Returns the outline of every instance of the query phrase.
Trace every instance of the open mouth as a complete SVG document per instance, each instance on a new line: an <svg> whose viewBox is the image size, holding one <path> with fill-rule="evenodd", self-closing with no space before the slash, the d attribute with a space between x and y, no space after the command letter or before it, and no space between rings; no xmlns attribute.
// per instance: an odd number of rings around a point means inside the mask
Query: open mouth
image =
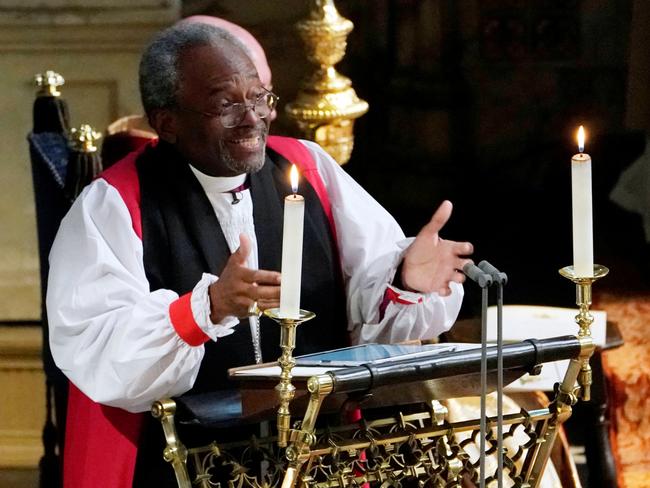
<svg viewBox="0 0 650 488"><path fill-rule="evenodd" d="M257 136L249 137L245 138L231 139L227 142L231 145L244 150L255 150L259 149L262 143L262 139L259 135Z"/></svg>

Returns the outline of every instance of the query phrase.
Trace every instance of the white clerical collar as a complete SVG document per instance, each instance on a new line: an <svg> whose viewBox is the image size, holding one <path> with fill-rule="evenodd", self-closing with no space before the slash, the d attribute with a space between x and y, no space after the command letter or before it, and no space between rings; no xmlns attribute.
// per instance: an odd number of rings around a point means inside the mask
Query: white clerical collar
<svg viewBox="0 0 650 488"><path fill-rule="evenodd" d="M228 192L244 184L247 176L245 173L240 175L229 177L217 177L208 175L200 171L190 164L190 168L203 188L206 193L221 193Z"/></svg>

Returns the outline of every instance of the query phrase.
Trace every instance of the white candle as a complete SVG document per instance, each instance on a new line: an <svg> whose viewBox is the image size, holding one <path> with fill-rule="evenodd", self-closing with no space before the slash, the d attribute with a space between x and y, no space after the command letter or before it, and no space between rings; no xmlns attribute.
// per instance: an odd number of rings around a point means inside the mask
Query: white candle
<svg viewBox="0 0 650 488"><path fill-rule="evenodd" d="M573 155L571 163L572 185L573 242L574 272L579 277L593 277L593 231L592 208L591 157L584 153L584 130L581 125L578 134L579 154Z"/></svg>
<svg viewBox="0 0 650 488"><path fill-rule="evenodd" d="M294 194L285 197L283 232L281 279L280 317L299 319L302 258L304 215L304 198L296 193L298 184L298 173L296 167L292 164L291 175L291 183Z"/></svg>

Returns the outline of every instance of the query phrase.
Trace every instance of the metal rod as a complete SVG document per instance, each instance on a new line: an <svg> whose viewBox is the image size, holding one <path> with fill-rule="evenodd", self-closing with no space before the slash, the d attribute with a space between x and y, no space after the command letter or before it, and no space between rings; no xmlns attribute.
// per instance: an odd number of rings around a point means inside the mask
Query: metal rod
<svg viewBox="0 0 650 488"><path fill-rule="evenodd" d="M497 459L498 463L497 470L498 488L503 488L503 389L504 385L503 376L503 287L507 282L507 275L501 272L491 264L485 260L479 263L479 268L492 277L493 283L497 283L497 322L496 326L497 330Z"/></svg>
<svg viewBox="0 0 650 488"><path fill-rule="evenodd" d="M488 291L487 287L482 287L482 308L481 331L481 372L480 370L481 384L480 413L480 488L485 488L485 462L486 454L485 450L486 438L486 406L487 384L487 313Z"/></svg>
<svg viewBox="0 0 650 488"><path fill-rule="evenodd" d="M502 282L498 282L497 291L497 457L498 465L497 470L498 484L498 488L503 488L503 390L504 386L503 375L503 286Z"/></svg>

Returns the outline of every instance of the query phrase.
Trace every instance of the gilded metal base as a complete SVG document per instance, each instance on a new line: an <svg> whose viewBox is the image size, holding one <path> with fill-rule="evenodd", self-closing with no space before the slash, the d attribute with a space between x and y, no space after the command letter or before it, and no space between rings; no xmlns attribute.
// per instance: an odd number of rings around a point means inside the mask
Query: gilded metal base
<svg viewBox="0 0 650 488"><path fill-rule="evenodd" d="M478 487L480 476L478 450L480 425L478 420L451 423L441 422L434 409L407 413L396 410L394 416L365 420L350 425L322 427L312 433L308 448L302 451L300 459L288 460L285 451L277 447L276 438L252 439L234 443L209 445L188 449L189 484L180 486L225 486L247 488L289 488L293 487L334 488L361 486L366 483L376 486L462 487L469 479ZM521 488L537 486L542 473L537 471L554 441L548 435L558 427L558 414L549 407L528 412L524 411L504 416L504 432L508 442L504 460L504 478L510 481L509 485ZM488 417L487 422L489 427L486 452L493 455L497 445L496 437L493 431L496 426L497 417ZM486 486L496 486L497 471L485 472Z"/></svg>
<svg viewBox="0 0 650 488"><path fill-rule="evenodd" d="M299 310L299 318L289 318L281 316L279 308L272 308L264 310L264 315L270 318L279 323L283 323L283 321L292 321L296 326L303 322L313 319L317 315L313 312L302 309Z"/></svg>
<svg viewBox="0 0 650 488"><path fill-rule="evenodd" d="M393 417L363 420L351 425L315 428L324 399L334 390L330 373L310 377L307 386L310 398L303 420L290 431L289 444L284 450L276 438L244 440L227 444L213 444L185 449L173 428L173 406L163 402L155 407L154 414L161 420L167 439L166 459L173 464L180 488L219 486L247 488L339 488L369 484L386 488L406 485L424 488L445 487L460 488L470 481L476 486L482 477L493 487L498 474L494 470L482 474L479 469L480 419L449 423L444 410L433 402L428 409L407 413L397 410ZM557 385L555 399L547 408L504 415L503 422L507 447L504 453L503 474L515 488L533 488L539 485L561 425L570 415L577 398L574 387L583 360L587 360L593 351L591 338L582 337L579 357L572 360L561 384ZM487 419L486 454L492 455L498 446L494 432L497 422L496 416Z"/></svg>
<svg viewBox="0 0 650 488"><path fill-rule="evenodd" d="M160 421L164 432L166 442L166 446L163 452L163 458L172 465L179 488L191 488L190 477L187 468L187 461L188 451L179 438L175 425L174 418L176 411L176 404L174 400L170 399L164 399L154 403L151 410L152 416Z"/></svg>
<svg viewBox="0 0 650 488"><path fill-rule="evenodd" d="M591 332L590 327L594 320L593 316L589 311L592 301L592 284L597 280L604 277L609 273L609 269L603 265L594 264L594 269L593 276L587 277L577 275L573 266L567 266L558 271L564 277L572 281L576 284L576 303L579 308L579 313L576 315L575 320L579 327L578 337L591 341ZM580 359L581 367L577 380L580 387L577 393L582 400L586 401L590 401L590 389L592 382L592 370L589 363L589 359L593 353L594 347L592 342L590 342L590 352L587 356ZM577 360L571 360L572 363Z"/></svg>
<svg viewBox="0 0 650 488"><path fill-rule="evenodd" d="M276 321L281 327L281 340L280 346L282 350L281 357L277 360L281 369L280 382L276 387L280 404L277 415L278 443L279 447L286 447L289 438L290 424L291 419L289 405L295 394L295 388L291 382L292 376L291 372L295 364L295 360L292 356L292 352L295 347L296 339L296 329L298 325L315 317L313 312L300 309L298 318L289 318L281 316L278 308L264 310L264 315Z"/></svg>

